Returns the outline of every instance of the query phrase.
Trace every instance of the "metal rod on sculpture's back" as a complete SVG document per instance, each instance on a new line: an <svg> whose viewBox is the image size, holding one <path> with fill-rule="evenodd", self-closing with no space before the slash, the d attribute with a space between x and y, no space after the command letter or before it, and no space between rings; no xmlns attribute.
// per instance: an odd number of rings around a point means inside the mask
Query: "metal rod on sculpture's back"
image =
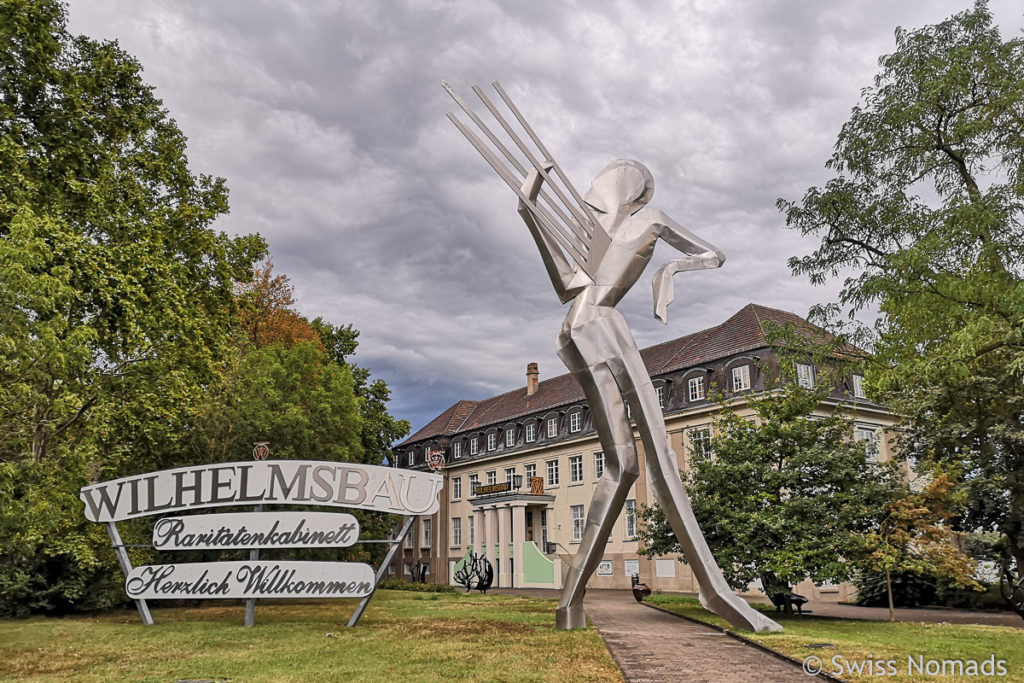
<svg viewBox="0 0 1024 683"><path fill-rule="evenodd" d="M570 191L576 201L586 214L585 223L589 226L590 230L596 232L601 230L598 222L590 210L586 202L578 193L558 164L515 105L498 82L494 81L492 85L506 104L516 117L519 122L541 152L543 156L554 164L554 169L562 181Z"/></svg>
<svg viewBox="0 0 1024 683"><path fill-rule="evenodd" d="M365 610L376 589L392 561L395 555L407 536L416 517L409 515L405 522L397 537L389 549L375 576L374 591L369 595L362 599L350 619L347 625L349 627L354 627L358 622Z"/></svg>
<svg viewBox="0 0 1024 683"><path fill-rule="evenodd" d="M443 81L442 86L453 99L512 165L524 179L528 170L498 138L463 99L454 90L448 83ZM578 219L574 220L565 214L554 201L547 192L542 190L539 196L546 204L576 235L584 244L590 241L590 234L580 223Z"/></svg>
<svg viewBox="0 0 1024 683"><path fill-rule="evenodd" d="M546 230L564 246L572 251L574 260L582 264L588 260L588 253L589 249L579 236L570 230L563 229L556 220L534 201L528 199L520 190L521 178L517 178L483 142L479 137L453 115L450 111L447 116L510 187L513 191L517 192L525 204L538 219ZM566 247L566 242L572 246Z"/></svg>
<svg viewBox="0 0 1024 683"><path fill-rule="evenodd" d="M587 261L587 257L580 248L574 245L564 233L556 227L554 221L523 193L520 186L510 172L494 154L477 136L449 112L447 116L463 134L498 174L520 198L540 222L541 226L569 252L571 257L585 270Z"/></svg>
<svg viewBox="0 0 1024 683"><path fill-rule="evenodd" d="M507 167L490 147L449 111L447 116L499 175L519 196L527 210L533 215L539 228L558 242L578 266L590 276L594 275L592 262L600 260L611 241L600 224L595 220L590 208L566 179L558 164L547 158L547 150L542 143L536 144L543 161L527 145L493 103L478 86L473 86L474 91L509 137L526 157L529 163L551 187L560 201L568 211L568 216L555 200L542 190L536 196L528 198L519 189L527 169L447 82L442 81L442 86L510 164L513 168ZM497 90L529 137L536 143L540 141L499 85L495 84ZM556 182L556 176L563 182L576 202L569 199ZM555 178L547 173L549 164L556 172Z"/></svg>
<svg viewBox="0 0 1024 683"><path fill-rule="evenodd" d="M125 549L122 539L115 523L111 521L106 523L106 527L114 550L118 561L126 579L132 571L133 567ZM136 604L141 620L144 625L153 625L154 621L147 603L145 599L134 599Z"/></svg>
<svg viewBox="0 0 1024 683"><path fill-rule="evenodd" d="M549 161L557 165L545 152L542 145L537 145L543 159L538 159L530 150L490 100L478 86L473 86L473 91L527 158L532 166L537 170L562 202L569 210L579 223L586 228L586 238L590 238L596 224L582 200L578 199L580 206L574 206L561 190L556 182L554 183L544 167L543 161ZM523 128L530 134L529 128ZM522 125L523 120L517 116Z"/></svg>

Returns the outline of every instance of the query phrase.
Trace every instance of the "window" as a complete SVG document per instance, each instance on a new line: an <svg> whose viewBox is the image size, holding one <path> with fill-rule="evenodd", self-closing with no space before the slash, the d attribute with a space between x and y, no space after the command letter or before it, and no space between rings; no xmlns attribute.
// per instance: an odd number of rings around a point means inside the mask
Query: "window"
<svg viewBox="0 0 1024 683"><path fill-rule="evenodd" d="M461 477L452 477L452 496L453 500L457 500L461 499L462 495L462 481Z"/></svg>
<svg viewBox="0 0 1024 683"><path fill-rule="evenodd" d="M423 547L430 547L431 543L432 519L425 519L422 521L423 537Z"/></svg>
<svg viewBox="0 0 1024 683"><path fill-rule="evenodd" d="M508 449L515 445L515 427L508 427L505 432L505 445Z"/></svg>
<svg viewBox="0 0 1024 683"><path fill-rule="evenodd" d="M513 483L516 470L516 467L505 468L505 481L508 482Z"/></svg>
<svg viewBox="0 0 1024 683"><path fill-rule="evenodd" d="M456 517L452 519L452 546L462 546L462 518Z"/></svg>
<svg viewBox="0 0 1024 683"><path fill-rule="evenodd" d="M879 441L877 427L862 425L856 425L855 441L863 443L864 451L868 461L875 462L878 460L879 450Z"/></svg>
<svg viewBox="0 0 1024 683"><path fill-rule="evenodd" d="M665 403L665 395L664 386L657 386L656 389L659 405L663 410Z"/></svg>
<svg viewBox="0 0 1024 683"><path fill-rule="evenodd" d="M470 495L476 495L476 489L479 483L478 479L478 475L474 474L469 476L469 481Z"/></svg>
<svg viewBox="0 0 1024 683"><path fill-rule="evenodd" d="M547 435L550 439L558 435L558 417L553 417L547 420Z"/></svg>
<svg viewBox="0 0 1024 683"><path fill-rule="evenodd" d="M453 444L453 456L455 460L461 457L461 448L462 442L458 441Z"/></svg>
<svg viewBox="0 0 1024 683"><path fill-rule="evenodd" d="M530 479L536 476L536 464L531 463L526 465L524 469L524 474L527 485L529 485Z"/></svg>
<svg viewBox="0 0 1024 683"><path fill-rule="evenodd" d="M470 455L476 455L478 452L478 437L473 437L470 441Z"/></svg>
<svg viewBox="0 0 1024 683"><path fill-rule="evenodd" d="M407 548L413 548L415 543L415 527L410 528L409 532L406 536L406 540L405 544Z"/></svg>
<svg viewBox="0 0 1024 683"><path fill-rule="evenodd" d="M496 431L491 433L487 434L487 450L492 451L496 449L497 443L497 435Z"/></svg>
<svg viewBox="0 0 1024 683"><path fill-rule="evenodd" d="M584 505L570 505L572 524L572 541L577 542L581 541L583 536L584 522Z"/></svg>
<svg viewBox="0 0 1024 683"><path fill-rule="evenodd" d="M809 364L796 363L796 367L798 384L803 387L810 388L814 388L814 367Z"/></svg>
<svg viewBox="0 0 1024 683"><path fill-rule="evenodd" d="M594 455L594 459L595 479L599 479L603 475L605 463L605 457L603 452L596 452Z"/></svg>
<svg viewBox="0 0 1024 683"><path fill-rule="evenodd" d="M496 473L495 469L490 471L486 472L487 484L492 485L496 484Z"/></svg>
<svg viewBox="0 0 1024 683"><path fill-rule="evenodd" d="M541 512L542 540L542 552L548 553L548 538L547 517L547 513L546 509L542 509Z"/></svg>
<svg viewBox="0 0 1024 683"><path fill-rule="evenodd" d="M575 412L570 414L570 423L569 428L572 433L581 431L581 412Z"/></svg>
<svg viewBox="0 0 1024 683"><path fill-rule="evenodd" d="M625 507L625 534L626 538L631 539L637 536L636 499L626 500Z"/></svg>
<svg viewBox="0 0 1024 683"><path fill-rule="evenodd" d="M475 520L473 516L467 517L468 524L468 528L469 536L468 541L469 545L473 545L475 542Z"/></svg>
<svg viewBox="0 0 1024 683"><path fill-rule="evenodd" d="M705 398L705 386L704 377L701 376L692 378L688 381L688 390L689 400L690 402L701 400Z"/></svg>
<svg viewBox="0 0 1024 683"><path fill-rule="evenodd" d="M732 375L733 391L747 390L750 389L750 374L749 365L744 365L732 369Z"/></svg>
<svg viewBox="0 0 1024 683"><path fill-rule="evenodd" d="M711 439L710 430L705 428L690 429L689 436L691 456L698 458L708 458L711 454Z"/></svg>
<svg viewBox="0 0 1024 683"><path fill-rule="evenodd" d="M855 373L852 377L852 382L853 396L856 398L866 398L863 385L863 376Z"/></svg>
<svg viewBox="0 0 1024 683"><path fill-rule="evenodd" d="M525 425L525 442L532 442L536 440L536 423L530 422Z"/></svg>
<svg viewBox="0 0 1024 683"><path fill-rule="evenodd" d="M559 465L558 460L551 460L546 462L547 468L547 486L551 487L559 485Z"/></svg>
<svg viewBox="0 0 1024 683"><path fill-rule="evenodd" d="M582 455L569 456L570 476L570 483L579 483L583 481L583 470Z"/></svg>
<svg viewBox="0 0 1024 683"><path fill-rule="evenodd" d="M414 450L410 449L408 452L407 464L410 467L414 466L415 460Z"/></svg>

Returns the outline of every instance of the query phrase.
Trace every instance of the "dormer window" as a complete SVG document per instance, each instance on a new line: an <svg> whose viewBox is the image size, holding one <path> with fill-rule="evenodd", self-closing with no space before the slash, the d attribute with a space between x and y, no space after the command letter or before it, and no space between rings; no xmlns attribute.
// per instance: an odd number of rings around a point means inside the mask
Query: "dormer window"
<svg viewBox="0 0 1024 683"><path fill-rule="evenodd" d="M462 445L461 441L457 441L453 443L453 459L457 459L461 457L461 445Z"/></svg>
<svg viewBox="0 0 1024 683"><path fill-rule="evenodd" d="M581 431L581 412L575 412L570 414L569 427L570 432L574 433Z"/></svg>
<svg viewBox="0 0 1024 683"><path fill-rule="evenodd" d="M409 467L414 466L415 462L415 454L413 449L409 449L407 456L407 463Z"/></svg>
<svg viewBox="0 0 1024 683"><path fill-rule="evenodd" d="M853 374L851 380L853 395L856 398L866 398L863 382L865 378L860 374Z"/></svg>
<svg viewBox="0 0 1024 683"><path fill-rule="evenodd" d="M665 405L665 393L664 386L657 386L656 391L660 408L664 409Z"/></svg>
<svg viewBox="0 0 1024 683"><path fill-rule="evenodd" d="M814 367L809 364L797 363L796 366L798 384L802 387L813 389L815 384Z"/></svg>
<svg viewBox="0 0 1024 683"><path fill-rule="evenodd" d="M497 443L497 432L492 432L487 435L487 450L492 451L496 449Z"/></svg>
<svg viewBox="0 0 1024 683"><path fill-rule="evenodd" d="M732 384L733 391L749 390L751 386L750 379L750 365L743 365L732 369Z"/></svg>
<svg viewBox="0 0 1024 683"><path fill-rule="evenodd" d="M528 443L536 441L536 431L537 426L535 422L530 422L525 425L525 441Z"/></svg>
<svg viewBox="0 0 1024 683"><path fill-rule="evenodd" d="M558 432L558 417L553 417L548 419L547 424L547 434L548 438L553 438L557 436Z"/></svg>
<svg viewBox="0 0 1024 683"><path fill-rule="evenodd" d="M699 376L688 380L688 391L689 401L694 402L705 398L705 381L703 376Z"/></svg>
<svg viewBox="0 0 1024 683"><path fill-rule="evenodd" d="M505 445L508 449L515 445L515 427L508 427L505 432Z"/></svg>
<svg viewBox="0 0 1024 683"><path fill-rule="evenodd" d="M470 439L470 455L476 455L478 452L479 443L478 437L474 437Z"/></svg>

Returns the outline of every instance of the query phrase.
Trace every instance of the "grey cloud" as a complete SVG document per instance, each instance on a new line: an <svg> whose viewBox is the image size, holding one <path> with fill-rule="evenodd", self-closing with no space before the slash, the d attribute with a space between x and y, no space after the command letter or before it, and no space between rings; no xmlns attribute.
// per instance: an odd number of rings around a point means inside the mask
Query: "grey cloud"
<svg viewBox="0 0 1024 683"><path fill-rule="evenodd" d="M730 260L720 272L679 275L668 328L653 320L648 281L640 282L621 305L643 346L716 324L751 300L802 314L836 288L816 290L790 276L784 260L814 246L785 230L773 203L778 196L793 198L826 178L823 166L842 122L875 72L876 57L893 48L893 29L933 23L965 7L960 2L894 3L884 0L827 4L790 1L659 4L634 2L342 2L71 0L71 30L118 41L144 65L145 74L189 138L193 169L227 177L233 210L218 225L229 232L261 232L268 240L278 269L293 278L302 312L361 329L359 360L393 387L393 412L419 427L458 398L480 398L522 385L526 362L539 361L543 378L563 373L551 345L563 315L515 210L515 198L443 117L454 106L438 85L446 77L466 96L470 85L501 81L581 190L610 157L635 157L651 167L658 185L653 203L725 249ZM1019 30L1019 13L1010 0L991 4L1006 34ZM671 257L661 247L655 261Z"/></svg>

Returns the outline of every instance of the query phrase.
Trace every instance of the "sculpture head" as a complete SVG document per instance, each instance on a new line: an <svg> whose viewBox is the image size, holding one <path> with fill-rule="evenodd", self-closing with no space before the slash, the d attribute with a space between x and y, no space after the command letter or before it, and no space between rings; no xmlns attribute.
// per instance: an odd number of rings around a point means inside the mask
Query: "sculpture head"
<svg viewBox="0 0 1024 683"><path fill-rule="evenodd" d="M616 214L620 213L631 214L643 207L651 200L654 190L654 183L652 174L645 166L634 160L618 159L606 166L594 179L584 197L587 204L604 213Z"/></svg>

